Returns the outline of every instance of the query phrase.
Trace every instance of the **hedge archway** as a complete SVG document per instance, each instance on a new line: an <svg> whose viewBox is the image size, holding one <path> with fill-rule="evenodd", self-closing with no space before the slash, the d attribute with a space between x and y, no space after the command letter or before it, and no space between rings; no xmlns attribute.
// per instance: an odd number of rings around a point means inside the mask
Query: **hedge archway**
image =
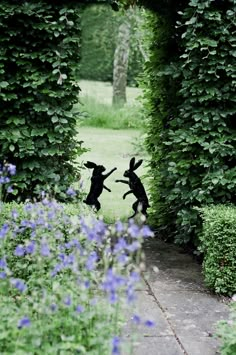
<svg viewBox="0 0 236 355"><path fill-rule="evenodd" d="M158 229L181 243L197 243L196 232L199 228L196 207L203 204L225 202L235 202L236 169L235 152L235 65L235 0L183 0L177 2L173 0L125 0L121 1L105 0L99 2L110 4L116 11L121 3L125 6L134 5L144 6L152 11L147 21L153 32L150 61L146 66L144 80L146 87L146 107L149 118L149 127L148 148L151 155L150 169L153 179L151 190L153 211L152 222ZM76 118L71 112L72 105L77 102L79 89L76 84L78 60L80 56L79 45L79 33L80 27L79 8L98 1L58 1L53 3L47 0L35 1L12 1L3 0L0 5L1 54L0 61L0 98L1 102L0 123L0 162L6 160L17 165L18 173L15 178L16 192L21 199L34 196L40 189L51 189L56 196L61 199L65 198L65 189L73 182L76 168L74 164L75 158L84 151L76 140Z"/></svg>

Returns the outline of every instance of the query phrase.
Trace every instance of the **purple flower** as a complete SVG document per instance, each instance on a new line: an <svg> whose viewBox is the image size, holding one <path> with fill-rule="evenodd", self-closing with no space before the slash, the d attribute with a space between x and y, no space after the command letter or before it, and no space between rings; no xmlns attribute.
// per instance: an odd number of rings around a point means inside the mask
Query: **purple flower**
<svg viewBox="0 0 236 355"><path fill-rule="evenodd" d="M8 186L7 191L7 193L13 193L14 190L13 190L12 186Z"/></svg>
<svg viewBox="0 0 236 355"><path fill-rule="evenodd" d="M9 225L5 223L0 230L0 239L5 237L9 229Z"/></svg>
<svg viewBox="0 0 236 355"><path fill-rule="evenodd" d="M0 279L5 279L7 276L6 272L0 272Z"/></svg>
<svg viewBox="0 0 236 355"><path fill-rule="evenodd" d="M138 226L133 223L130 223L130 225L128 229L128 231L131 237L134 238L138 238L136 237L140 236L140 230Z"/></svg>
<svg viewBox="0 0 236 355"><path fill-rule="evenodd" d="M119 233L123 232L124 228L124 227L121 221L117 221L115 224L115 229L117 233Z"/></svg>
<svg viewBox="0 0 236 355"><path fill-rule="evenodd" d="M24 256L25 252L25 250L24 246L20 245L18 245L15 250L14 253L14 255L19 257Z"/></svg>
<svg viewBox="0 0 236 355"><path fill-rule="evenodd" d="M135 296L134 289L132 285L129 285L126 290L127 300L129 302L133 302L135 300Z"/></svg>
<svg viewBox="0 0 236 355"><path fill-rule="evenodd" d="M24 292L27 288L27 287L23 281L19 279L11 279L11 284L21 292Z"/></svg>
<svg viewBox="0 0 236 355"><path fill-rule="evenodd" d="M12 210L11 215L12 213L12 217L15 221L18 216L18 212L16 210Z"/></svg>
<svg viewBox="0 0 236 355"><path fill-rule="evenodd" d="M113 270L112 268L107 271L107 272L105 280L102 284L101 286L103 290L107 292L109 294L111 303L113 303L117 301L117 296L116 294L120 287L124 286L125 284L125 278L119 275L116 275Z"/></svg>
<svg viewBox="0 0 236 355"><path fill-rule="evenodd" d="M119 355L120 353L120 338L116 336L112 339L112 355Z"/></svg>
<svg viewBox="0 0 236 355"><path fill-rule="evenodd" d="M77 196L76 195L76 193L73 188L69 187L66 192L67 195L73 197Z"/></svg>
<svg viewBox="0 0 236 355"><path fill-rule="evenodd" d="M90 288L90 281L88 280L87 279L84 283L84 285L86 289Z"/></svg>
<svg viewBox="0 0 236 355"><path fill-rule="evenodd" d="M72 304L72 300L70 296L69 295L65 297L67 298L64 299L64 303L66 306L70 306Z"/></svg>
<svg viewBox="0 0 236 355"><path fill-rule="evenodd" d="M15 175L16 171L16 166L12 164L8 164L7 166L8 172L10 175Z"/></svg>
<svg viewBox="0 0 236 355"><path fill-rule="evenodd" d="M145 326L150 327L154 327L155 325L155 323L154 322L150 320L146 320L144 323Z"/></svg>
<svg viewBox="0 0 236 355"><path fill-rule="evenodd" d="M94 270L96 262L98 258L98 256L96 252L94 251L92 252L91 252L86 262L86 267L88 271L90 271Z"/></svg>
<svg viewBox="0 0 236 355"><path fill-rule="evenodd" d="M19 320L18 325L18 329L21 329L25 327L29 327L31 323L29 318L27 317L23 317L23 318Z"/></svg>
<svg viewBox="0 0 236 355"><path fill-rule="evenodd" d="M120 254L122 255L118 255L117 259L118 263L120 263L122 265L128 264L127 263L129 259L129 257L125 254Z"/></svg>
<svg viewBox="0 0 236 355"><path fill-rule="evenodd" d="M52 272L51 273L52 278L53 277L57 275L63 268L63 265L61 264L57 264L54 268Z"/></svg>
<svg viewBox="0 0 236 355"><path fill-rule="evenodd" d="M33 241L32 242L28 244L25 248L27 254L33 254L35 250L35 247L36 243L37 242Z"/></svg>
<svg viewBox="0 0 236 355"><path fill-rule="evenodd" d="M131 252L131 253L136 251L140 249L141 245L140 244L138 241L134 241L134 242L127 246L127 250Z"/></svg>
<svg viewBox="0 0 236 355"><path fill-rule="evenodd" d="M4 269L8 266L7 265L5 258L1 259L0 260L0 268Z"/></svg>
<svg viewBox="0 0 236 355"><path fill-rule="evenodd" d="M42 242L44 243L41 243L41 255L45 257L51 256L50 255L50 250L48 244L46 242Z"/></svg>
<svg viewBox="0 0 236 355"><path fill-rule="evenodd" d="M53 302L50 306L51 311L54 312L57 310L57 305L54 303Z"/></svg>
<svg viewBox="0 0 236 355"><path fill-rule="evenodd" d="M149 226L146 225L142 227L140 233L141 231L141 235L145 238L152 237L154 236L154 234L151 230Z"/></svg>
<svg viewBox="0 0 236 355"><path fill-rule="evenodd" d="M84 311L84 307L80 305L79 304L76 308L76 312L78 313L82 313Z"/></svg>
<svg viewBox="0 0 236 355"><path fill-rule="evenodd" d="M118 242L115 244L114 249L114 253L117 253L124 250L127 246L127 243L125 239L123 238L119 238Z"/></svg>

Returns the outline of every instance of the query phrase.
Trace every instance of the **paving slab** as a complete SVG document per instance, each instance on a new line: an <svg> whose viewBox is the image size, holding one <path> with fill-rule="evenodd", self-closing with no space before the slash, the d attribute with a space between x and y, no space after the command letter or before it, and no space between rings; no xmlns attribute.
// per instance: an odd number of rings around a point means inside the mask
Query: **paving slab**
<svg viewBox="0 0 236 355"><path fill-rule="evenodd" d="M161 338L146 337L142 338L134 344L133 355L183 355L184 353L185 352L181 349L173 336L168 336L170 337L159 337Z"/></svg>
<svg viewBox="0 0 236 355"><path fill-rule="evenodd" d="M156 325L152 328L146 328L142 325L135 329L131 319L128 319L125 330L126 337L129 337L135 334L138 336L133 353L135 355L176 355L182 354L189 355L208 355L219 354L219 345L218 340L214 336L216 324L220 319L228 319L228 306L223 302L221 298L215 296L205 287L201 269L201 265L194 260L192 256L185 253L182 249L170 244L168 244L156 239L147 242L144 246L147 266L146 270L143 274L143 280L142 287L136 292L139 315L144 319L150 319L154 321Z"/></svg>

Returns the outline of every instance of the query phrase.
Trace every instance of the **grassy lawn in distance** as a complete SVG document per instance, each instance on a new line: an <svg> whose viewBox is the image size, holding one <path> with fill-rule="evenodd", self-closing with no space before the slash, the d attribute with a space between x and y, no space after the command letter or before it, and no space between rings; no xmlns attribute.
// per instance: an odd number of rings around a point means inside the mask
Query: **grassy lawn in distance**
<svg viewBox="0 0 236 355"><path fill-rule="evenodd" d="M117 179L125 179L123 176L124 171L128 168L130 159L135 155L133 143L134 139L140 136L140 131L128 129L126 130L116 130L88 127L79 127L79 138L84 141L84 146L90 149L90 151L83 154L80 158L80 162L92 161L97 164L101 164L105 166L107 172L117 166L117 170L104 182L106 186L112 190L109 192L104 189L102 194L99 199L101 206L99 214L103 216L107 222L112 222L117 219L126 220L132 213L132 205L136 198L131 194L127 196L125 200L122 199L123 194L129 189L128 185L114 182ZM144 159L143 164L136 170L137 174L141 179L147 191L148 179L143 177L147 172L147 167L145 167L147 159L147 155L143 154L144 155L137 155L135 160ZM82 180L84 184L84 190L88 193L90 185L90 181L92 170L85 168L82 172Z"/></svg>
<svg viewBox="0 0 236 355"><path fill-rule="evenodd" d="M92 97L101 103L105 103L111 105L112 103L112 90L113 90L111 82L94 81L86 80L80 80L79 83L80 89L81 87L80 97L87 96ZM128 87L126 88L127 100L127 104L130 105L137 103L137 98L142 94L142 90L140 88L134 87Z"/></svg>

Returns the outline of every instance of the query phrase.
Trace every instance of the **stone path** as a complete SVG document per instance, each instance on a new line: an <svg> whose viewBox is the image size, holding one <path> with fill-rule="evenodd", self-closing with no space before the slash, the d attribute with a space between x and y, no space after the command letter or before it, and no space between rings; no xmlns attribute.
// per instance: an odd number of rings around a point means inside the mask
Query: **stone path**
<svg viewBox="0 0 236 355"><path fill-rule="evenodd" d="M144 273L142 286L137 291L139 315L146 319L149 318L155 321L155 327L151 328L140 326L136 337L133 355L208 355L219 354L219 346L218 341L213 335L215 331L215 325L217 321L228 318L228 306L219 298L209 292L204 285L201 270L201 266L193 260L192 256L185 254L182 249L170 244L167 244L157 239L153 239L146 242L144 248L146 256L147 269ZM125 336L130 337L134 330L130 320L125 327ZM153 271L153 266L159 268L158 272Z"/></svg>

